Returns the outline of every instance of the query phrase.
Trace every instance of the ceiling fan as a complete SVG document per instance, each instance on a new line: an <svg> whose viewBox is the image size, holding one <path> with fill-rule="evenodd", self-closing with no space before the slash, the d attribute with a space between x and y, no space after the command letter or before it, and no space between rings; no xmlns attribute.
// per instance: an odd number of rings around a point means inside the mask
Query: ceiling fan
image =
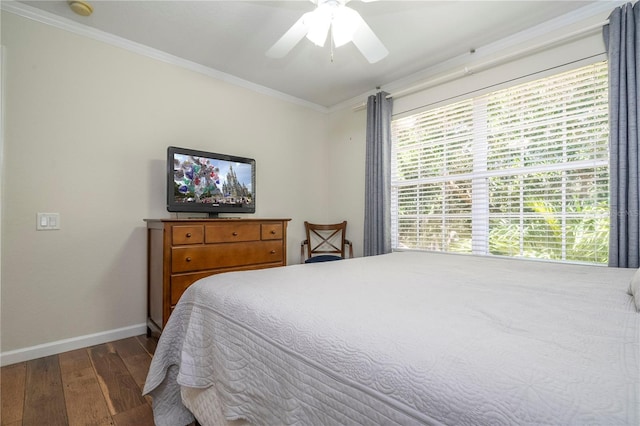
<svg viewBox="0 0 640 426"><path fill-rule="evenodd" d="M266 53L268 57L282 58L305 36L316 45L324 46L328 35L330 35L332 47L339 47L351 41L370 63L375 63L387 56L389 52L358 12L345 5L351 0L309 0L317 6L313 11L305 13ZM366 2L371 0L361 0Z"/></svg>

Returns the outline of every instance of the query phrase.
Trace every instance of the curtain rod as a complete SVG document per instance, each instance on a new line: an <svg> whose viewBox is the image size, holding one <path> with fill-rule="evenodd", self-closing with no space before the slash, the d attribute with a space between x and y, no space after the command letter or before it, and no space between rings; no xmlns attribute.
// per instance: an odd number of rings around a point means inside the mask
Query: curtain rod
<svg viewBox="0 0 640 426"><path fill-rule="evenodd" d="M536 52L545 48L568 41L574 38L592 33L608 24L608 20L604 21L564 35L551 40L546 41L518 51L498 57L476 65L466 66L463 69L451 72L442 76L431 79L405 89L387 95L387 98L400 98L434 86L458 79L476 72L482 71ZM366 102L353 107L353 111L359 111L366 108Z"/></svg>

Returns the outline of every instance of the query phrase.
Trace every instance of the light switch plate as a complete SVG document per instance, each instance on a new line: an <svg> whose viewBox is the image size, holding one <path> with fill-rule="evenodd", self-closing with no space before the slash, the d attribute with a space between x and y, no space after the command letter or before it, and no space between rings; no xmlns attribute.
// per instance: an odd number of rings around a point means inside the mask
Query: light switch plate
<svg viewBox="0 0 640 426"><path fill-rule="evenodd" d="M37 219L36 230L60 230L60 213L37 213Z"/></svg>

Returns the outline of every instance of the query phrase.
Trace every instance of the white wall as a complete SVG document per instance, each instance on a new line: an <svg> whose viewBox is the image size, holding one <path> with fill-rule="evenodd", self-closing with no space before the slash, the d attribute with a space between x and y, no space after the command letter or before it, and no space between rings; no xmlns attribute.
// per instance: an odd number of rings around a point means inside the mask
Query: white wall
<svg viewBox="0 0 640 426"><path fill-rule="evenodd" d="M366 109L355 112L348 110L343 110L329 114L329 126L328 137L329 155L331 168L328 181L329 189L329 204L328 221L334 223L347 219L347 238L353 242L354 257L362 257L363 249L364 219L364 200L366 139Z"/></svg>
<svg viewBox="0 0 640 426"><path fill-rule="evenodd" d="M4 142L5 120L5 114L4 95L6 87L5 82L5 67L6 63L4 55L5 55L5 51L4 47L0 45L0 235L2 235L2 222L4 183ZM2 260L2 241L0 238L0 260ZM2 262L0 261L0 287L1 289ZM0 350L2 347L2 335L0 329ZM0 304L1 302L1 293L0 295Z"/></svg>
<svg viewBox="0 0 640 426"><path fill-rule="evenodd" d="M2 43L6 48L5 136L2 231L1 328L3 353L145 323L146 315L146 232L143 218L169 216L165 208L165 163L168 144L252 157L257 161L257 217L292 217L289 227L289 263L298 263L299 243L303 238L302 222L308 218L323 220L327 217L326 181L331 173L327 166L327 114L215 80L207 76L4 12L2 16ZM61 231L36 231L36 212L60 212Z"/></svg>

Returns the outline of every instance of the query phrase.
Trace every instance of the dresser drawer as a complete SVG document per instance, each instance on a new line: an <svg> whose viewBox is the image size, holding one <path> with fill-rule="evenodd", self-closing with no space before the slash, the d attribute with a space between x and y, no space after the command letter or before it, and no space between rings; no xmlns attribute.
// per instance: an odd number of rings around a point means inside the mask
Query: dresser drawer
<svg viewBox="0 0 640 426"><path fill-rule="evenodd" d="M218 268L222 268L265 263L283 262L284 256L284 245L282 241L275 240L273 241L265 241L245 242L229 244L214 244L195 247L185 246L172 248L172 256L171 261L173 273L196 271Z"/></svg>
<svg viewBox="0 0 640 426"><path fill-rule="evenodd" d="M243 223L231 224L227 223L225 224L208 224L205 228L205 243L209 244L214 243L240 242L245 241L253 241L260 240L260 223Z"/></svg>
<svg viewBox="0 0 640 426"><path fill-rule="evenodd" d="M184 226L174 226L171 228L172 232L172 244L175 245L198 244L202 244L204 240L204 226L200 225L194 225Z"/></svg>
<svg viewBox="0 0 640 426"><path fill-rule="evenodd" d="M198 273L181 275L171 276L171 295L170 297L172 306L178 303L178 301L181 296L188 287L195 282L200 279L211 275L211 272Z"/></svg>
<svg viewBox="0 0 640 426"><path fill-rule="evenodd" d="M283 227L281 223L262 223L261 226L261 240L281 240L283 237Z"/></svg>

